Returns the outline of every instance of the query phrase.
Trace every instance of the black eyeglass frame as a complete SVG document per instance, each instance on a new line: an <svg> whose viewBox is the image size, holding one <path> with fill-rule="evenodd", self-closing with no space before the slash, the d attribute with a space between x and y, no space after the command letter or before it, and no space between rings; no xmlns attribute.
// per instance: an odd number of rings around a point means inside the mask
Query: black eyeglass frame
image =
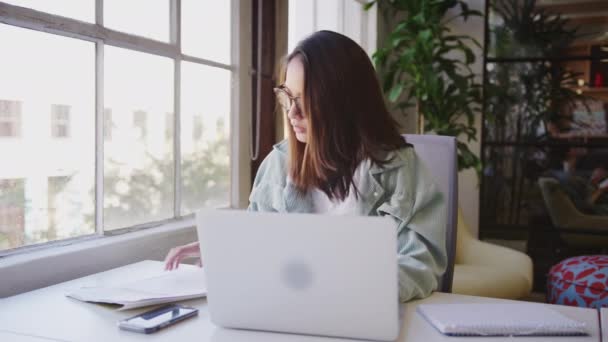
<svg viewBox="0 0 608 342"><path fill-rule="evenodd" d="M284 111L288 113L295 103L296 110L298 115L302 115L301 105L299 101L301 97L296 97L292 95L289 89L283 83L277 87L273 88L274 92L277 97L277 101ZM283 101L280 100L279 97L281 93L285 94L289 100L289 106L285 108Z"/></svg>

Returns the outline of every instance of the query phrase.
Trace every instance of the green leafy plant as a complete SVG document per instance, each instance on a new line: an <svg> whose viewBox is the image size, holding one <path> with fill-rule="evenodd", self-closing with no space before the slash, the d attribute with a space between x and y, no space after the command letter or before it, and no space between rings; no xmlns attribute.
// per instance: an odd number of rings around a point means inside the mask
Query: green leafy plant
<svg viewBox="0 0 608 342"><path fill-rule="evenodd" d="M551 56L559 55L562 49L570 45L577 37L578 27L572 27L567 19L558 13L549 12L541 7L537 6L537 0L504 0L490 2L490 7L502 20L502 25L498 25L490 31L494 38L490 40L495 43L489 48L498 57L528 57Z"/></svg>
<svg viewBox="0 0 608 342"><path fill-rule="evenodd" d="M477 132L474 125L475 116L481 109L481 86L471 67L476 58L471 45L479 46L478 42L469 36L452 34L448 24L457 19L467 20L470 16L482 16L479 11L471 10L465 1L457 0L376 0L366 4L368 8L376 4L386 17L392 18L397 23L389 35L385 46L376 51L374 59L382 81L383 89L390 103L397 109L405 113L408 108L415 107L421 121L419 126L421 133L429 132L463 138L468 142L476 140ZM473 168L480 172L480 160L468 147L466 143L458 141L458 170Z"/></svg>

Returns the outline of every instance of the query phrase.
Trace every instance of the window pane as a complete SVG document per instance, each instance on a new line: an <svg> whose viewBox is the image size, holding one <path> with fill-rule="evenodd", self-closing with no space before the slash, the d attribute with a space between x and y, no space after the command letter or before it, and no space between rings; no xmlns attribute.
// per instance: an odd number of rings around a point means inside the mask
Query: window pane
<svg viewBox="0 0 608 342"><path fill-rule="evenodd" d="M182 92L181 100L182 191L182 201L181 208L182 214L190 213L201 207L225 207L229 205L230 175L229 158L230 154L229 133L231 108L230 103L230 72L225 70L186 62L182 62L181 88Z"/></svg>
<svg viewBox="0 0 608 342"><path fill-rule="evenodd" d="M127 1L117 0L104 0L104 26L118 31L167 42L169 41L169 31L170 27L169 20L170 15L169 13L170 7L169 0L131 0Z"/></svg>
<svg viewBox="0 0 608 342"><path fill-rule="evenodd" d="M167 136L167 125L171 126L169 131L173 132L173 121L166 122L166 115L173 112L173 65L170 59L113 47L105 46L105 81L104 94L106 111L105 128L111 128L111 132L104 132L104 229L115 229L173 217L174 176L173 153L173 135ZM140 122L135 123L133 113L137 113L138 118L146 118L146 136L142 138Z"/></svg>
<svg viewBox="0 0 608 342"><path fill-rule="evenodd" d="M216 61L221 63L230 64L231 21L230 12L230 1L202 0L182 0L182 50L184 54Z"/></svg>
<svg viewBox="0 0 608 342"><path fill-rule="evenodd" d="M3 0L3 2L40 11L58 15L92 23L95 22L95 0L55 0L51 1L47 0Z"/></svg>
<svg viewBox="0 0 608 342"><path fill-rule="evenodd" d="M3 43L0 59L0 153L4 161L0 170L0 249L9 248L94 233L94 167L95 163L94 130L95 115L94 88L94 44L89 42L0 24L0 39ZM58 135L65 134L61 139L56 139L48 130L57 123ZM69 116L65 115L65 108L69 108Z"/></svg>

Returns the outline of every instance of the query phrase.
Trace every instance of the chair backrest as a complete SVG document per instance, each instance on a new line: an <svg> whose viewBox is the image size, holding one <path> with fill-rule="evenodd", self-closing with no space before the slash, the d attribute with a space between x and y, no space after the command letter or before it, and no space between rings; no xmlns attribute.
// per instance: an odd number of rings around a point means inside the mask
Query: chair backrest
<svg viewBox="0 0 608 342"><path fill-rule="evenodd" d="M579 216L578 210L572 201L564 191L562 190L558 180L546 177L540 177L538 182L544 202L552 222L555 227L560 228L570 228L568 222L571 217Z"/></svg>
<svg viewBox="0 0 608 342"><path fill-rule="evenodd" d="M445 196L447 205L446 246L448 261L447 269L441 281L439 288L442 292L451 292L453 279L457 233L458 191L456 139L450 136L426 135L418 135L407 134L403 135L407 142L413 145L416 153L426 166L440 190Z"/></svg>

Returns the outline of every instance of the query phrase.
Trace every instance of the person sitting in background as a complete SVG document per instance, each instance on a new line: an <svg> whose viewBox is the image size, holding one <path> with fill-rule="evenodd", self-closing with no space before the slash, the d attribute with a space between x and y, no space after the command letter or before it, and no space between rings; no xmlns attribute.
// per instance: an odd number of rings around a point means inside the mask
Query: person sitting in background
<svg viewBox="0 0 608 342"><path fill-rule="evenodd" d="M561 186L568 195L575 205L581 212L592 215L608 215L608 172L606 167L599 167L592 170L591 175L588 180L582 177L569 174L559 175L554 175L560 182Z"/></svg>
<svg viewBox="0 0 608 342"><path fill-rule="evenodd" d="M281 77L282 84L275 89L277 102L282 108L291 127L287 140L277 144L261 164L254 181L248 210L269 212L385 216L393 217L398 237L397 256L399 267L399 296L402 301L428 296L437 287L447 265L447 254L445 246L446 210L445 200L411 145L399 134L397 124L387 110L375 71L365 51L348 37L331 31L319 31L304 39L285 60L286 69ZM187 257L200 257L199 246L197 242L171 249L166 259L166 270L177 268L180 261Z"/></svg>
<svg viewBox="0 0 608 342"><path fill-rule="evenodd" d="M590 186L591 184L590 194L588 200L595 212L600 215L608 215L608 170L604 167L600 167L593 170L590 179Z"/></svg>

